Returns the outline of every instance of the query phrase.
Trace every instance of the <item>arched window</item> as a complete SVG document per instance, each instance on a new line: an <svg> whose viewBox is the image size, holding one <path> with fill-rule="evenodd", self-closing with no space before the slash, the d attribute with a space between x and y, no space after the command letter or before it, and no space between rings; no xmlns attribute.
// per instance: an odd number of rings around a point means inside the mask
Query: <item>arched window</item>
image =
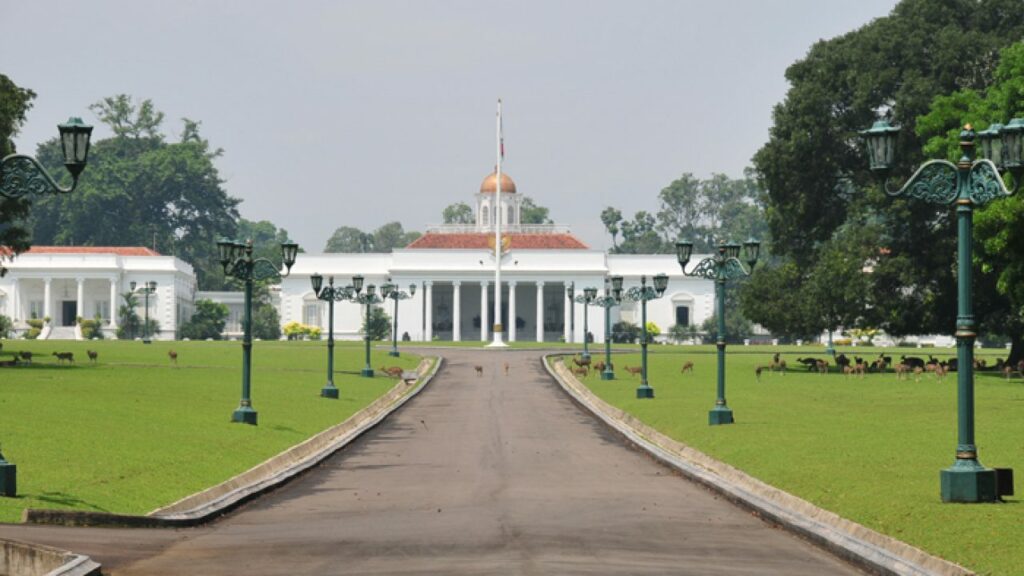
<svg viewBox="0 0 1024 576"><path fill-rule="evenodd" d="M489 209L485 205L482 210L482 222L484 226L490 225Z"/></svg>

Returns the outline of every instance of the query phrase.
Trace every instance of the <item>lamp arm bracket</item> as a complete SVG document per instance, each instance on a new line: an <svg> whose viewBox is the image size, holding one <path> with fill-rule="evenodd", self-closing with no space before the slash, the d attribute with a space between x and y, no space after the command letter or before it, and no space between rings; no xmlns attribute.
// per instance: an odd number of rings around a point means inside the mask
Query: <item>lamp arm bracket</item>
<svg viewBox="0 0 1024 576"><path fill-rule="evenodd" d="M261 281L270 279L287 277L288 273L282 274L274 263L264 258L259 258L252 261L251 275L252 279Z"/></svg>
<svg viewBox="0 0 1024 576"><path fill-rule="evenodd" d="M697 277L709 280L716 280L718 276L718 264L714 258L704 258L689 272L684 271L684 275L693 277Z"/></svg>
<svg viewBox="0 0 1024 576"><path fill-rule="evenodd" d="M19 198L28 194L42 195L48 193L71 193L77 185L78 178L74 177L72 184L69 188L63 188L49 175L41 164L35 158L25 155L14 154L4 157L0 162L0 195L9 198Z"/></svg>
<svg viewBox="0 0 1024 576"><path fill-rule="evenodd" d="M1021 174L1014 174L1014 185L1012 190L1007 188L996 166L990 159L980 159L972 163L969 175L969 196L973 204L980 206L985 204L992 200L1013 195L1020 189Z"/></svg>
<svg viewBox="0 0 1024 576"><path fill-rule="evenodd" d="M724 261L721 266L722 268L722 279L729 280L748 276L752 273L746 269L743 264L738 258L732 257Z"/></svg>
<svg viewBox="0 0 1024 576"><path fill-rule="evenodd" d="M886 178L883 185L886 193L891 196L908 196L935 204L948 205L953 203L956 199L958 194L957 185L957 169L956 165L946 160L931 160L921 165L903 185L897 188L890 187L890 178Z"/></svg>

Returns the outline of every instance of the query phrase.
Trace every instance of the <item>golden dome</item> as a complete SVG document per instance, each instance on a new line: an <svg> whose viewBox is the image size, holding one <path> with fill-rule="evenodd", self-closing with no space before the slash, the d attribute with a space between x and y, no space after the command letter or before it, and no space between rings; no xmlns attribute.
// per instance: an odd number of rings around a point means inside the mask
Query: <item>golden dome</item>
<svg viewBox="0 0 1024 576"><path fill-rule="evenodd" d="M496 193L496 186L497 176L496 171L493 172L484 179L480 187L480 193ZM502 185L501 189L502 193L516 193L516 185L508 175L508 174L502 171Z"/></svg>

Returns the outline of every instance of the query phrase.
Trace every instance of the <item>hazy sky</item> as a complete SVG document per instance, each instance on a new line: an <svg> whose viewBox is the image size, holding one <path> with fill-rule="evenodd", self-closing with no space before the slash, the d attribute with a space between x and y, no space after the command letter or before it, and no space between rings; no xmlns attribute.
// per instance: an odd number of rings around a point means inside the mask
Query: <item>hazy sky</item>
<svg viewBox="0 0 1024 576"><path fill-rule="evenodd" d="M597 249L610 245L598 214L613 205L629 217L637 210L655 210L658 192L685 171L704 178L717 171L738 178L769 133L772 107L786 95L785 69L818 41L846 33L890 12L896 0L537 1L282 1L0 0L0 71L39 95L17 143L21 152L33 153L37 143L56 135L56 124L74 115L99 125L87 105L119 92L151 100L166 114L165 131L178 138L182 116L201 121L203 135L226 152L217 164L229 194L242 199L241 216L282 226L309 252L319 252L334 229L345 224L368 231L396 219L409 231L440 223L443 207L458 201L471 203L482 179L494 169L495 101L504 99L505 171L516 181L519 192L550 208L554 222L571 226L579 237ZM110 136L105 127L97 127L93 139Z"/></svg>

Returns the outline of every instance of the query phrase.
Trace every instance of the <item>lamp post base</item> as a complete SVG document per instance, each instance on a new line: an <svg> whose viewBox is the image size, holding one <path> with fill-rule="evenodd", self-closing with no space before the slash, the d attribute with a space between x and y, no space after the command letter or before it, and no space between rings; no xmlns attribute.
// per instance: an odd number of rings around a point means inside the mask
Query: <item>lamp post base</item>
<svg viewBox="0 0 1024 576"><path fill-rule="evenodd" d="M615 374L611 369L607 369L601 372L601 380L614 380L615 378Z"/></svg>
<svg viewBox="0 0 1024 576"><path fill-rule="evenodd" d="M734 423L733 413L731 409L726 406L717 406L709 411L709 425L715 425L730 424Z"/></svg>
<svg viewBox="0 0 1024 576"><path fill-rule="evenodd" d="M232 422L248 424L253 425L257 425L258 416L257 411L249 406L241 406L232 413Z"/></svg>
<svg viewBox="0 0 1024 576"><path fill-rule="evenodd" d="M637 398L639 399L654 398L654 389L647 385L642 385L637 388L636 393Z"/></svg>
<svg viewBox="0 0 1024 576"><path fill-rule="evenodd" d="M144 339L141 341L145 344L151 344L151 340L147 338L145 339Z"/></svg>
<svg viewBox="0 0 1024 576"><path fill-rule="evenodd" d="M392 357L400 357L400 352L397 350L392 350L388 352L388 355Z"/></svg>
<svg viewBox="0 0 1024 576"><path fill-rule="evenodd" d="M943 502L973 503L990 502L995 502L999 500L996 488L996 473L994 469L983 468L976 460L959 460L950 467L940 471L941 498Z"/></svg>
<svg viewBox="0 0 1024 576"><path fill-rule="evenodd" d="M16 465L5 461L0 455L0 496L9 497L16 497L16 481L17 473Z"/></svg>
<svg viewBox="0 0 1024 576"><path fill-rule="evenodd" d="M374 377L374 369L367 367L368 368L363 368L361 371L361 376L370 378Z"/></svg>
<svg viewBox="0 0 1024 576"><path fill-rule="evenodd" d="M339 399L339 389L329 382L328 384L324 386L321 390L321 397L326 398L335 399Z"/></svg>

